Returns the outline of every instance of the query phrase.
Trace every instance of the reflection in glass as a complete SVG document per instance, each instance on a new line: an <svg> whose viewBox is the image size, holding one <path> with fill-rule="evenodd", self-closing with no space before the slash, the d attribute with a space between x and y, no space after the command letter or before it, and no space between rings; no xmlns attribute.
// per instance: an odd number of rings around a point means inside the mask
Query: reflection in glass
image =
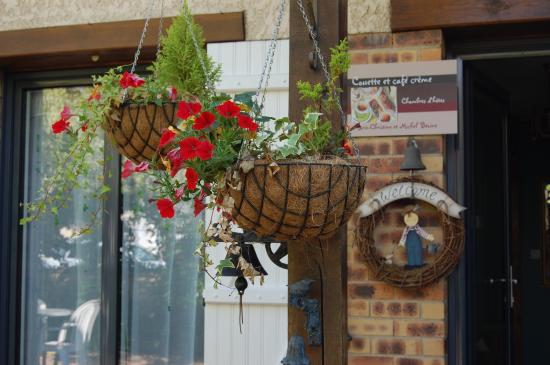
<svg viewBox="0 0 550 365"><path fill-rule="evenodd" d="M146 189L153 184L151 178L135 173L132 177L123 181L123 209L122 280L121 347L120 362L124 365L159 365L163 364L186 365L202 363L203 331L202 276L199 272L199 260L194 254L199 238L197 231L198 219L194 218L191 205L176 207L176 216L172 219L161 219L154 203L149 201L150 196Z"/></svg>
<svg viewBox="0 0 550 365"><path fill-rule="evenodd" d="M24 365L50 364L82 364L91 365L99 363L99 313L101 254L101 228L98 223L91 234L75 238L71 235L75 227L85 226L89 221L89 211L96 209L98 203L88 198L85 189L71 192L65 209L60 210L58 219L49 215L24 227L22 285L21 360ZM28 92L26 96L27 135L25 169L25 200L35 199L44 179L52 173L56 160L62 158L60 152L67 149L67 135L52 135L51 123L58 119L64 104L72 106L89 94L90 89L85 87L72 87L37 90ZM103 159L103 137L94 140L95 160ZM104 173L99 166L92 164L91 177ZM88 188L93 189L96 181L90 180Z"/></svg>
<svg viewBox="0 0 550 365"><path fill-rule="evenodd" d="M542 248L543 258L542 262L543 278L543 284L546 286L550 286L550 184L545 183L543 186L544 201L543 206L542 239Z"/></svg>

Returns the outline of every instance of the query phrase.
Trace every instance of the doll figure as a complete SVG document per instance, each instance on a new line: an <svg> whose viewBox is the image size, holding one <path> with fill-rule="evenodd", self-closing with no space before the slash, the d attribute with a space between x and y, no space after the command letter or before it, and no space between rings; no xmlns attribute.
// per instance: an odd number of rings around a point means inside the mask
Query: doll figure
<svg viewBox="0 0 550 365"><path fill-rule="evenodd" d="M421 237L430 241L434 241L434 236L421 228L418 224L419 219L418 215L413 211L417 208L407 211L404 215L404 221L406 226L399 242L399 245L406 248L407 258L407 262L406 269L412 269L420 267L424 265L423 258L423 247Z"/></svg>

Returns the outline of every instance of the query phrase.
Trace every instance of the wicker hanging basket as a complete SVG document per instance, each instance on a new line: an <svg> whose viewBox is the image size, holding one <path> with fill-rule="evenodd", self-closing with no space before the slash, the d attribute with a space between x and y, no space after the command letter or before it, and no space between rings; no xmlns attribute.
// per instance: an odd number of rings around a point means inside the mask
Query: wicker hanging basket
<svg viewBox="0 0 550 365"><path fill-rule="evenodd" d="M106 131L121 154L137 164L146 161L151 162L156 155L160 138L162 134L163 130L171 126L175 127L175 123L176 119L175 115L177 107L176 103L171 102L158 105L151 103L144 105L126 103L112 110L108 118Z"/></svg>
<svg viewBox="0 0 550 365"><path fill-rule="evenodd" d="M366 167L357 161L350 161L339 158L316 160L289 160L277 161L276 173L268 160L256 160L254 168L245 174L241 172L239 180L232 182L229 192L235 203L232 214L237 223L244 229L253 231L260 237L270 236L282 240L321 238L328 238L334 235L342 225L346 223L356 208L362 196L366 179Z"/></svg>

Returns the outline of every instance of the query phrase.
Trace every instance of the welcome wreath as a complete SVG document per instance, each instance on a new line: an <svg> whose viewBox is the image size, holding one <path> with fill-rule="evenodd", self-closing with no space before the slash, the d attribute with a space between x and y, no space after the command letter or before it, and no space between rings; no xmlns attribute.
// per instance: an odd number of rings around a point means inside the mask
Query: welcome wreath
<svg viewBox="0 0 550 365"><path fill-rule="evenodd" d="M463 252L464 242L464 224L460 214L465 208L456 203L444 192L435 185L414 176L395 180L378 190L357 209L358 215L356 227L356 242L362 254L378 279L398 287L416 287L428 285L449 274L457 265ZM435 211L435 214L425 214L433 217L431 229L423 229L423 222L428 222L430 217L423 217L419 210L421 206ZM441 237L441 242L436 242L435 233ZM394 219L400 215L403 221ZM386 232L381 234L378 230Z"/></svg>

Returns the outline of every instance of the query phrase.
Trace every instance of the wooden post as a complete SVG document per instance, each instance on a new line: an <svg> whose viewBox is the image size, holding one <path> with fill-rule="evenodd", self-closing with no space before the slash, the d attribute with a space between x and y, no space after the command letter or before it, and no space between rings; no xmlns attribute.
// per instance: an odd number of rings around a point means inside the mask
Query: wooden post
<svg viewBox="0 0 550 365"><path fill-rule="evenodd" d="M288 320L289 337L297 335L302 337L306 343L307 355L313 365L338 365L347 364L348 335L347 330L347 238L346 229L344 226L337 235L328 240L303 241L289 242L288 246L289 254L288 282L291 284L306 278L315 280L308 296L319 300L322 321L323 343L319 346L307 346L306 316L303 311L289 305ZM290 0L290 86L289 115L291 120L298 121L303 117L303 104L299 99L295 84L300 80L316 82L325 81L320 64L316 70L310 66L309 54L314 49L301 13L295 0ZM329 48L334 47L347 33L347 0L304 0L304 5L309 14L309 18L312 24L317 24L321 51L328 62ZM339 119L334 117L334 129L341 128Z"/></svg>

